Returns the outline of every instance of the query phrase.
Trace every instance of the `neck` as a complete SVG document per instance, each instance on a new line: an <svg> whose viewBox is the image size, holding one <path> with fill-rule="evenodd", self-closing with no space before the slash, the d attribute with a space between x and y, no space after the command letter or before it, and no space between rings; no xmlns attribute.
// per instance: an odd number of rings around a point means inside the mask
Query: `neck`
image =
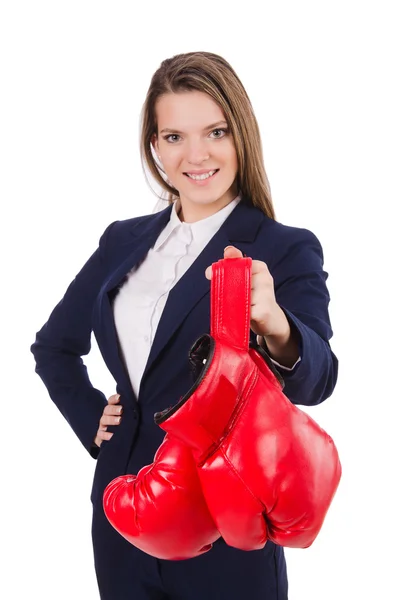
<svg viewBox="0 0 397 600"><path fill-rule="evenodd" d="M236 198L238 191L229 195L209 204L195 204L179 199L179 205L178 216L181 222L192 223L196 222L214 215L225 207Z"/></svg>

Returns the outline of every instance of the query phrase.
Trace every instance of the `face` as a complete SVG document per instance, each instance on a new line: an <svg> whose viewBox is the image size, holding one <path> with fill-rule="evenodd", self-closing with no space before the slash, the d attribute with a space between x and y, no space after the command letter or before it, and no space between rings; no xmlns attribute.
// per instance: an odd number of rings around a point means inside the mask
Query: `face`
<svg viewBox="0 0 397 600"><path fill-rule="evenodd" d="M238 192L236 181L238 166L237 158L232 135L228 128L223 111L209 95L196 91L169 93L159 98L156 105L156 112L158 127L158 135L153 138L152 143L169 181L179 192L184 220L194 221L213 214L228 204L235 198Z"/></svg>

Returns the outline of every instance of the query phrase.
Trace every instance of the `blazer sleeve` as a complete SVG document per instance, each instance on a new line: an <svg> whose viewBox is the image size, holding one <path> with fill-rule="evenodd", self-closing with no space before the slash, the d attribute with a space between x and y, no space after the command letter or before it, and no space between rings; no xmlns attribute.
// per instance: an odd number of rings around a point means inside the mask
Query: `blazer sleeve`
<svg viewBox="0 0 397 600"><path fill-rule="evenodd" d="M299 333L300 353L301 359L291 371L283 370L281 373L285 383L284 393L293 403L309 406L319 404L331 395L336 384L338 371L338 361L331 349L329 341L333 334L330 322L328 307L330 298L326 283L329 274L323 270L323 252L320 242L313 233L304 229L293 229L293 235L280 236L282 251L274 254L279 257L270 269L274 282L276 300L285 313L291 326Z"/></svg>
<svg viewBox="0 0 397 600"><path fill-rule="evenodd" d="M35 341L30 348L36 362L35 370L44 383L50 396L91 456L96 457L97 452L92 451L92 446L107 399L102 392L94 388L90 381L86 368L81 357L88 354L91 348L92 316L93 307L104 278L104 268L106 245L109 233L114 223L110 223L100 239L98 247L68 287L63 298L53 310L48 320L36 335Z"/></svg>

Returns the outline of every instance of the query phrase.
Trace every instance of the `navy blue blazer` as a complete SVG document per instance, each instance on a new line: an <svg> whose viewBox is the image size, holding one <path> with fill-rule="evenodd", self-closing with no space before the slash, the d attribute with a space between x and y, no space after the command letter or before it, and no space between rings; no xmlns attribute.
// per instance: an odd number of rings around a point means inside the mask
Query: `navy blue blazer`
<svg viewBox="0 0 397 600"><path fill-rule="evenodd" d="M77 275L37 336L31 348L36 361L36 371L42 379L51 397L85 447L97 461L91 497L94 505L101 506L103 489L115 477L126 472L135 473L144 465L152 462L154 454L165 434L153 423L153 415L176 402L194 383L188 360L189 350L198 337L210 330L210 283L205 276L205 268L222 258L225 246L234 245L248 256L266 262L274 281L276 298L293 327L299 330L301 361L292 371L282 373L285 383L284 392L293 404L316 405L331 395L337 379L337 359L328 345L332 334L328 311L329 295L326 285L327 274L323 269L322 248L317 238L308 230L285 226L269 218L260 210L243 200L239 203L188 270L170 292L153 343L141 383L138 401L133 391L119 348L112 311L112 302L129 271L143 260L170 218L171 206L158 213L115 222L109 225L100 239L99 246ZM115 380L124 410L120 425L108 428L115 434L95 452L92 446L107 397L92 385L81 357L90 351L90 338L93 331L106 365ZM256 335L251 331L251 341L256 345Z"/></svg>

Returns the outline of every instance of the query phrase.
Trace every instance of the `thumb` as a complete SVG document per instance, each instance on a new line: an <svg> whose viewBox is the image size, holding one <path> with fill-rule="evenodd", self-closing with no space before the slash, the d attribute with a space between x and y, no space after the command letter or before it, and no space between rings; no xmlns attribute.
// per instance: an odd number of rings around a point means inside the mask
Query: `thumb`
<svg viewBox="0 0 397 600"><path fill-rule="evenodd" d="M241 258L243 257L243 253L238 249L233 246L227 246L224 250L224 258Z"/></svg>
<svg viewBox="0 0 397 600"><path fill-rule="evenodd" d="M230 258L241 258L243 257L243 253L238 249L233 246L227 246L224 250L224 257L225 259ZM212 266L208 266L205 272L205 274L206 278L210 280L212 279Z"/></svg>

